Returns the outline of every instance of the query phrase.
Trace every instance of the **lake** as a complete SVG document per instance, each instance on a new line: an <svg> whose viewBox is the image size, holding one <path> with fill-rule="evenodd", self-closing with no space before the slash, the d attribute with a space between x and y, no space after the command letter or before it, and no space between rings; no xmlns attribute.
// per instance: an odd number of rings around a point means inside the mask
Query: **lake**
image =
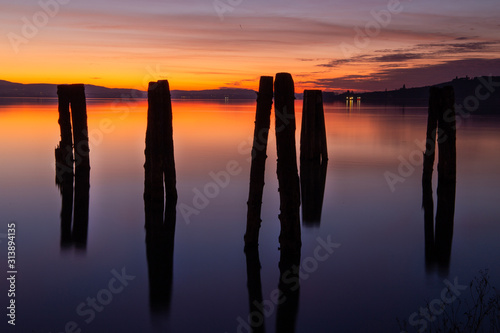
<svg viewBox="0 0 500 333"><path fill-rule="evenodd" d="M244 247L252 138L254 127L255 101L173 101L173 125L178 198L173 254L167 252L148 262L146 250L144 187L144 155L147 112L147 101L130 102L99 100L87 100L91 168L87 230L80 241L71 241L61 223L62 198L55 181L54 149L60 139L56 100L30 100L4 100L0 105L0 229L2 276L7 276L7 226L14 222L16 231L16 327L7 324L8 317L2 314L2 325L9 332L249 332L250 295L258 288L265 305L263 314L250 317L253 322L262 321L266 332L274 332L283 319L298 332L401 332L397 319L407 320L433 299L442 299L442 291L449 284L467 285L485 269L489 269L489 282L500 288L500 206L498 202L500 187L500 117L475 116L457 121L457 177L451 252L444 263L427 260L421 183L423 142L426 134L427 108L414 107L324 104L329 158L320 222L302 224L301 271L292 307L282 306L276 298L280 276L279 263L279 197L276 173L276 146L273 120L269 137L259 245L260 270L248 271ZM2 307L7 314L9 284L2 278ZM300 136L302 101L296 101L297 131L297 150ZM412 331L429 324L420 313ZM456 295L458 300L466 300L470 291L462 290ZM433 190L436 199L437 175L434 171ZM387 181L388 174L399 177L397 182ZM215 182L222 174L229 175L227 180ZM212 191L202 199L208 185ZM459 304L455 299L448 307Z"/></svg>

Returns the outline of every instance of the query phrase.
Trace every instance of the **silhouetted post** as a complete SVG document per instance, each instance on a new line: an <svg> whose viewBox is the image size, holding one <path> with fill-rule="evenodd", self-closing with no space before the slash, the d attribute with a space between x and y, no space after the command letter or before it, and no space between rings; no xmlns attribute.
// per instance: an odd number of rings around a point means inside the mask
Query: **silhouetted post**
<svg viewBox="0 0 500 333"><path fill-rule="evenodd" d="M427 123L426 142L426 150L424 154L423 171L423 181L430 181L432 178L433 167L435 158L436 144L436 139L437 125L438 115L440 107L440 93L440 89L435 87L431 87L429 94L428 117Z"/></svg>
<svg viewBox="0 0 500 333"><path fill-rule="evenodd" d="M61 220L61 247L66 247L73 243L79 248L85 249L87 241L89 201L90 175L89 146L85 89L83 84L76 84L72 85L58 85L59 113L59 122L61 133L61 140L55 151L56 163L56 181L61 191L62 197ZM71 215L73 213L73 225ZM75 165L73 173L73 162Z"/></svg>
<svg viewBox="0 0 500 333"><path fill-rule="evenodd" d="M77 84L69 86L71 97L71 109L73 128L73 137L75 156L75 172L76 174L80 168L82 176L90 172L89 149L89 142L88 133L87 116L86 103L84 85L82 84Z"/></svg>
<svg viewBox="0 0 500 333"><path fill-rule="evenodd" d="M328 156L324 113L322 91L318 90L304 90L303 102L302 123L300 145L300 161L317 161L319 162L328 160Z"/></svg>
<svg viewBox="0 0 500 333"><path fill-rule="evenodd" d="M146 145L145 154L146 158L145 167L145 198L153 199L164 200L164 187L166 196L165 207L165 212L173 211L170 207L175 207L177 202L176 179L173 140L172 111L169 85L167 80L161 80L157 82L150 82L148 92L148 119L146 137Z"/></svg>
<svg viewBox="0 0 500 333"><path fill-rule="evenodd" d="M177 196L173 138L172 112L171 99L168 80L161 80L157 82L150 82L148 89L148 106L145 157L145 188L144 192L145 212L146 245L149 277L150 295L150 306L153 313L169 311L172 288L174 240L175 233Z"/></svg>
<svg viewBox="0 0 500 333"><path fill-rule="evenodd" d="M328 156L324 112L322 94L321 90L304 90L300 151L300 175L302 206L302 215L304 225L315 225L320 224L326 178Z"/></svg>
<svg viewBox="0 0 500 333"><path fill-rule="evenodd" d="M431 262L436 262L443 273L447 274L449 266L451 251L453 232L455 201L456 177L456 123L454 105L454 90L450 85L443 88L432 87L430 91L426 151L424 158L424 168L422 181L423 195L423 203L425 219L426 259L427 267ZM435 220L435 229L433 225L432 171L435 153L436 130L438 134L438 169L437 208Z"/></svg>
<svg viewBox="0 0 500 333"><path fill-rule="evenodd" d="M438 173L440 184L442 181L455 183L456 179L456 124L454 104L455 100L453 87L447 86L441 90L441 107L438 119L438 126L439 130L438 145L439 152L438 163Z"/></svg>
<svg viewBox="0 0 500 333"><path fill-rule="evenodd" d="M63 181L63 177L73 177L73 146L72 131L70 111L70 99L71 95L70 90L70 86L66 85L60 85L57 87L58 101L58 107L59 117L58 121L60 128L61 139L55 151L56 165L56 183L60 185Z"/></svg>
<svg viewBox="0 0 500 333"><path fill-rule="evenodd" d="M258 245L259 230L261 225L261 211L263 190L264 186L266 154L267 148L268 137L270 126L270 118L273 99L273 77L263 75L260 79L259 90L257 99L257 103L253 144L252 151L252 158L249 189L246 232L244 238L245 242L245 246Z"/></svg>
<svg viewBox="0 0 500 333"><path fill-rule="evenodd" d="M69 86L71 97L70 97L73 128L73 135L75 163L75 185L74 206L73 229L73 240L78 248L86 248L88 230L89 192L90 163L89 156L90 151L89 144L86 103L85 90L83 83Z"/></svg>
<svg viewBox="0 0 500 333"><path fill-rule="evenodd" d="M277 73L274 85L275 89L275 125L278 161L277 162L277 172L280 196L280 213L279 217L281 225L281 232L279 238L281 248L299 250L301 246L300 215L299 211L300 201L300 193L296 151L295 136L296 124L295 126L294 93L294 83L292 77L289 73Z"/></svg>

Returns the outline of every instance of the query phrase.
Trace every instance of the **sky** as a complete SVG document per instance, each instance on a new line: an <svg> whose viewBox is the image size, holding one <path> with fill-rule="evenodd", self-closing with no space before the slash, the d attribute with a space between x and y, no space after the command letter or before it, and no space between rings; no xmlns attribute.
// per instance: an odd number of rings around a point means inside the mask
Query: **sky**
<svg viewBox="0 0 500 333"><path fill-rule="evenodd" d="M297 92L306 89L321 89L325 91L369 91L422 86L449 81L457 76L500 75L500 7L497 0L433 0L361 0L355 1L317 0L111 0L0 0L0 79L19 83L81 83L122 88L146 89L149 81L168 79L171 89L195 90L227 87L258 89L259 76L287 72L293 75Z"/></svg>

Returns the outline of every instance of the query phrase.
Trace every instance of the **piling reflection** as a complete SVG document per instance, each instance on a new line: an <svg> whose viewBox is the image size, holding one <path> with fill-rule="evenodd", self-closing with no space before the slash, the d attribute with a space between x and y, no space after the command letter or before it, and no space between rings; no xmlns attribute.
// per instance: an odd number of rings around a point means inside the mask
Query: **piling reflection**
<svg viewBox="0 0 500 333"><path fill-rule="evenodd" d="M433 217L434 211L434 203L432 195L432 184L429 182L423 182L422 186L423 190L423 204L425 220L424 222L426 271L430 273L437 267L441 274L447 275L450 263L453 233L455 204L456 187L454 182L440 183L437 190L437 207L435 223Z"/></svg>
<svg viewBox="0 0 500 333"><path fill-rule="evenodd" d="M261 270L258 247L257 245L245 246L246 263L247 269L247 285L249 301L249 315L252 333L265 333L265 314L263 310L263 302L261 278L260 270Z"/></svg>
<svg viewBox="0 0 500 333"><path fill-rule="evenodd" d="M302 199L302 222L305 227L320 227L322 211L328 163L327 159L322 161L301 161L300 170L301 193Z"/></svg>
<svg viewBox="0 0 500 333"><path fill-rule="evenodd" d="M276 322L276 333L291 333L295 332L296 326L296 322L299 306L300 284L299 272L298 267L300 267L300 250L296 251L292 250L292 251L281 249L279 266L280 274L280 278L278 286L280 294Z"/></svg>
<svg viewBox="0 0 500 333"><path fill-rule="evenodd" d="M77 84L73 85L58 85L58 108L61 139L55 151L56 173L56 183L62 196L61 221L61 238L60 243L61 249L67 249L73 246L80 250L85 250L87 243L89 216L90 165L86 102L84 85Z"/></svg>
<svg viewBox="0 0 500 333"><path fill-rule="evenodd" d="M164 211L164 200L144 199L145 209L146 250L148 268L150 309L153 315L169 314L170 305L172 290L173 268L174 239L175 233L175 208L171 211Z"/></svg>

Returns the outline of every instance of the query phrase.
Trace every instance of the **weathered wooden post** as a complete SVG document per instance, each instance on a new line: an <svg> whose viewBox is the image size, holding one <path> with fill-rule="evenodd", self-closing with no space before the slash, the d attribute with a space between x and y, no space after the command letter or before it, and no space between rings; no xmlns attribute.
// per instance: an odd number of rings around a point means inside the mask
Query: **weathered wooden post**
<svg viewBox="0 0 500 333"><path fill-rule="evenodd" d="M87 240L89 200L90 176L89 145L85 91L83 84L58 85L59 113L59 122L61 134L61 140L55 151L56 163L56 181L61 191L62 197L61 220L61 246L66 247L73 243L79 248L85 248ZM73 221L70 217L73 213Z"/></svg>
<svg viewBox="0 0 500 333"><path fill-rule="evenodd" d="M302 125L301 130L300 153L300 175L302 207L303 224L312 226L320 223L325 187L328 158L325 121L322 94L321 90L305 90L303 100Z"/></svg>
<svg viewBox="0 0 500 333"><path fill-rule="evenodd" d="M58 101L58 107L59 117L58 121L60 128L61 139L55 151L56 165L56 184L62 184L65 178L73 177L73 148L72 129L70 111L70 86L66 85L60 85L57 87Z"/></svg>
<svg viewBox="0 0 500 333"><path fill-rule="evenodd" d="M317 161L319 162L328 160L328 156L325 121L323 104L322 91L320 90L304 90L303 101L302 123L300 145L300 161Z"/></svg>
<svg viewBox="0 0 500 333"><path fill-rule="evenodd" d="M244 238L246 246L258 245L259 230L261 225L261 210L265 173L265 164L267 156L267 145L270 126L270 118L273 99L273 77L263 75L260 79L256 111L254 135L252 151L252 158L249 189L246 232Z"/></svg>
<svg viewBox="0 0 500 333"><path fill-rule="evenodd" d="M425 219L426 260L427 264L437 262L438 266L446 274L449 266L452 242L454 218L456 179L456 123L454 105L454 91L450 85L443 88L432 87L430 91L426 149L424 156L424 168L422 180L423 196L423 203ZM438 169L437 208L434 227L433 220L432 176L435 153L436 130L438 145Z"/></svg>
<svg viewBox="0 0 500 333"><path fill-rule="evenodd" d="M74 206L73 229L73 239L77 247L85 249L87 241L88 227L90 175L89 143L87 117L85 92L83 83L69 86L71 97L71 110L73 126L73 134L75 165L75 183Z"/></svg>
<svg viewBox="0 0 500 333"><path fill-rule="evenodd" d="M77 84L69 86L71 97L71 109L73 128L73 137L75 157L75 173L78 173L78 169L84 177L90 171L90 167L89 152L90 154L88 133L87 116L86 103L84 85L82 84Z"/></svg>
<svg viewBox="0 0 500 333"><path fill-rule="evenodd" d="M426 150L424 154L423 171L423 181L431 181L432 177L433 167L435 158L436 144L436 139L437 125L438 115L440 107L440 89L436 87L431 87L429 93L428 116L427 122L426 143Z"/></svg>
<svg viewBox="0 0 500 333"><path fill-rule="evenodd" d="M438 129L439 127L438 144L439 153L438 162L438 174L439 182L454 183L456 182L456 124L454 104L455 100L453 87L447 86L442 88L440 94L441 106L438 118Z"/></svg>
<svg viewBox="0 0 500 333"><path fill-rule="evenodd" d="M161 80L157 82L150 82L148 92L148 118L146 135L145 164L145 199L154 200L160 200L165 203L165 213L175 211L172 207L176 207L177 200L176 179L173 139L172 112L170 92L169 85L167 80Z"/></svg>
<svg viewBox="0 0 500 333"><path fill-rule="evenodd" d="M300 201L300 193L296 151L295 136L296 124L295 126L294 93L294 83L292 77L289 73L277 73L274 84L275 92L275 125L277 149L277 172L280 196L280 213L279 217L281 225L281 230L279 238L281 249L289 249L300 250L301 244L300 215L299 211Z"/></svg>

